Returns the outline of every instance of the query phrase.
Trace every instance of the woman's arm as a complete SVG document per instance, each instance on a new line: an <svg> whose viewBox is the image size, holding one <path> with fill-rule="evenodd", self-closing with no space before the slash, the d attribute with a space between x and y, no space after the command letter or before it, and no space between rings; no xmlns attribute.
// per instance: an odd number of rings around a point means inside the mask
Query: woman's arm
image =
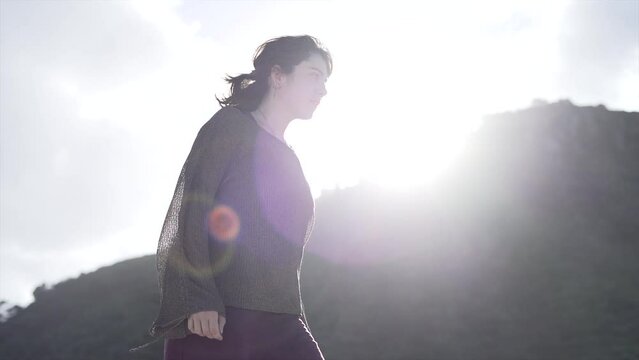
<svg viewBox="0 0 639 360"><path fill-rule="evenodd" d="M190 162L185 170L185 188L183 204L184 216L184 230L183 249L188 268L186 272L188 280L187 293L190 315L198 315L189 317L190 331L205 336L216 336L214 329L218 329L218 318L223 318L225 311L223 302L215 284L216 267L211 263L210 250L211 232L208 219L217 206L215 196L219 187L227 174L230 165L238 150L238 144L241 138L241 128L232 114L235 109L223 109L206 124L202 128L199 132L189 156Z"/></svg>
<svg viewBox="0 0 639 360"><path fill-rule="evenodd" d="M225 313L225 307L215 282L216 268L211 262L211 251L208 227L208 215L216 206L215 195L237 153L242 136L241 114L237 109L225 109L219 111L199 131L181 173L159 240L157 260L161 294L161 305L159 314L151 330L151 335L158 336L171 332L172 336L184 336L185 326L182 331L176 327L180 321L202 312L216 312L219 330L222 326L220 322ZM194 333L206 334L205 329L213 323L213 314L209 314L199 321L199 328L194 321L189 328ZM202 316L195 316L196 321ZM215 336L210 331L208 336Z"/></svg>

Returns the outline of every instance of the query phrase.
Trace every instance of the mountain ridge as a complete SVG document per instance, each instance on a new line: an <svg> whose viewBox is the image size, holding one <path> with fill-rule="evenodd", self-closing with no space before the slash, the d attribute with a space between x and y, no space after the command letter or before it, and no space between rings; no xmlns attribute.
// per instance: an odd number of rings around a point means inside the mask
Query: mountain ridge
<svg viewBox="0 0 639 360"><path fill-rule="evenodd" d="M327 359L533 359L548 358L623 359L639 358L639 285L635 279L639 271L639 222L635 216L639 211L639 113L610 111L603 106L581 107L566 101L488 116L467 147L465 157L450 171L438 193L421 192L402 195L387 193L370 185L327 191L316 202L316 225L303 262L302 292L310 326ZM14 359L38 358L63 359L158 358L161 354L161 341L130 355L127 350L148 340L146 332L160 303L153 254L108 266L48 288L40 287L34 291L36 301L0 325L0 352Z"/></svg>

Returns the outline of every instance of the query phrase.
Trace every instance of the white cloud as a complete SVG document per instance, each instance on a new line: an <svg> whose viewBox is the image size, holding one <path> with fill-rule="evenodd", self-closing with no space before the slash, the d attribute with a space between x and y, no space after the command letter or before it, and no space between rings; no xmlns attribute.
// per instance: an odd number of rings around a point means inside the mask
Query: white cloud
<svg viewBox="0 0 639 360"><path fill-rule="evenodd" d="M216 45L197 36L171 12L162 14L144 13L145 7L134 8L125 2L30 1L26 2L2 2L0 65L1 140L0 191L2 195L0 217L0 298L24 304L35 286L44 281L54 282L108 262L155 251L157 237L179 170L197 129L213 113L213 72L216 68Z"/></svg>
<svg viewBox="0 0 639 360"><path fill-rule="evenodd" d="M279 2L249 1L122 2L104 1L0 1L0 298L25 303L34 287L45 281L53 282L126 257L154 252L158 233L180 169L197 130L217 108L213 95L227 91L222 76L251 70L251 56L258 44L274 36L308 33L319 37L333 53L336 67L328 86L329 93L313 122L292 126L288 136L300 155L315 194L335 184L351 184L364 175L380 171L379 159L386 157L390 166L401 153L428 151L419 144L435 143L454 131L464 132L478 114L526 106L535 97L551 99L569 97L578 103L602 103L626 110L639 110L636 96L639 92L637 1L559 3L531 1L429 2L418 8L410 2L374 3L331 1ZM387 136L399 136L405 141L391 155L379 144Z"/></svg>
<svg viewBox="0 0 639 360"><path fill-rule="evenodd" d="M639 1L573 1L567 9L560 34L561 70L557 77L556 85L560 90L561 96L574 98L577 103L597 104L602 103L614 108L639 111L639 101L636 96L633 102L628 98L628 94L624 93L629 86L625 81L639 77ZM633 92L637 94L636 85Z"/></svg>

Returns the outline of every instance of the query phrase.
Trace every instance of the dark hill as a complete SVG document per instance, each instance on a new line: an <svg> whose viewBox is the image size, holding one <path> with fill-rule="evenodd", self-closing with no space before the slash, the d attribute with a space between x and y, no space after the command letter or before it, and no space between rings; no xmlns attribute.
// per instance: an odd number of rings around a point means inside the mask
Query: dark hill
<svg viewBox="0 0 639 360"><path fill-rule="evenodd" d="M311 327L327 359L598 359L639 359L639 159L639 113L610 111L603 107L578 107L564 101L488 117L467 147L466 154L436 193L391 194L369 185L327 192L317 201L317 222L303 265L303 293ZM9 359L161 359L160 343L129 356L127 348L143 342L158 305L153 256L126 261L59 284L51 289L36 288L36 301L0 326L0 354Z"/></svg>
<svg viewBox="0 0 639 360"><path fill-rule="evenodd" d="M148 322L154 317L159 304L155 267L155 255L124 261L58 284L49 289L43 286L39 287L34 291L35 301L6 322L0 325L0 353L3 359L122 359L127 353L128 348L141 344L146 338L143 330L149 327ZM147 350L148 358L156 358L160 347Z"/></svg>

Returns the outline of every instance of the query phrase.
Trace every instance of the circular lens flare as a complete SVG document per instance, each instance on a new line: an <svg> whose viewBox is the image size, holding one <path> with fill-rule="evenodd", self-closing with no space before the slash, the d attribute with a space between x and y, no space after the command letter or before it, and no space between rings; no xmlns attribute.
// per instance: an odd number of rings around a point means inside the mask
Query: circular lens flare
<svg viewBox="0 0 639 360"><path fill-rule="evenodd" d="M239 234L240 226L240 221L238 215L231 207L224 205L217 205L208 213L208 228L209 234L219 241L228 242L235 240Z"/></svg>

